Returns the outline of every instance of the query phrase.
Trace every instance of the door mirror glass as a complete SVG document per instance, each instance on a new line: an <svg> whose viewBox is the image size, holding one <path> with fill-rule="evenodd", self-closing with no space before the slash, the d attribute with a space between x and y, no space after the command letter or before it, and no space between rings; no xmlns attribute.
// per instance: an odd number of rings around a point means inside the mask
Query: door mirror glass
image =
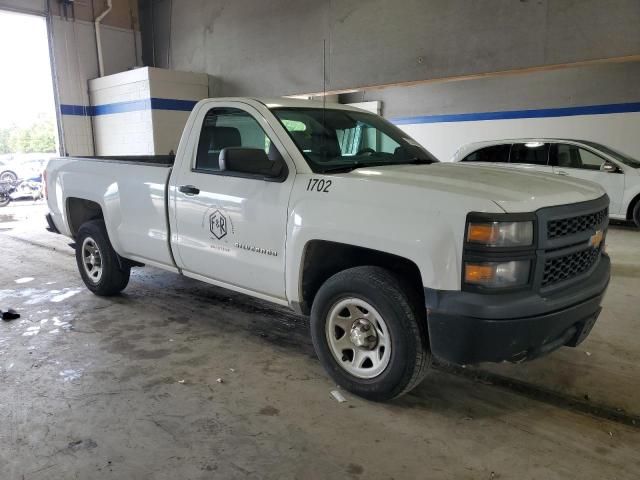
<svg viewBox="0 0 640 480"><path fill-rule="evenodd" d="M605 161L601 166L601 171L607 172L610 173L617 173L619 172L619 168L615 165L609 161Z"/></svg>
<svg viewBox="0 0 640 480"><path fill-rule="evenodd" d="M276 178L281 176L283 171L283 163L281 159L271 160L263 149L259 148L233 147L226 147L221 150L219 156L219 170L222 171L261 176L271 178Z"/></svg>

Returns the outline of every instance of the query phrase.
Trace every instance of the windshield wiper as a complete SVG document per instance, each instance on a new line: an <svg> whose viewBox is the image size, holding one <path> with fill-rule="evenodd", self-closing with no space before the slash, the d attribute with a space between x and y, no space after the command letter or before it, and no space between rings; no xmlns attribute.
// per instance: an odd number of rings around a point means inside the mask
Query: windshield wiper
<svg viewBox="0 0 640 480"><path fill-rule="evenodd" d="M411 164L420 165L424 165L436 163L436 161L434 160L422 158L415 157L399 163Z"/></svg>
<svg viewBox="0 0 640 480"><path fill-rule="evenodd" d="M351 164L353 165L344 165L332 167L328 167L321 170L320 173L336 173L349 172L357 168L361 168L365 165Z"/></svg>
<svg viewBox="0 0 640 480"><path fill-rule="evenodd" d="M353 164L330 167L321 170L321 173L334 173L349 172L361 168L369 168L382 166L399 165L407 164L424 165L435 163L438 161L428 159L415 157L413 158L401 161L373 162L354 162Z"/></svg>

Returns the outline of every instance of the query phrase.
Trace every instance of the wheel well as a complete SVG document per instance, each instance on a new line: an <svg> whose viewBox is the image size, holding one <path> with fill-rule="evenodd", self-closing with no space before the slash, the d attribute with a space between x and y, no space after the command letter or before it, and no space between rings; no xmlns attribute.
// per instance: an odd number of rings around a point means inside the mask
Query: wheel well
<svg viewBox="0 0 640 480"><path fill-rule="evenodd" d="M73 237L75 238L78 231L82 224L91 220L104 218L101 206L97 203L89 200L71 197L67 199L67 213L70 229Z"/></svg>
<svg viewBox="0 0 640 480"><path fill-rule="evenodd" d="M424 294L422 287L422 281L419 269L415 263L403 257L372 249L329 241L313 240L306 245L303 257L301 277L301 303L300 308L304 314L309 314L315 296L322 285L329 278L340 271L359 266L379 266L393 272L412 290L409 294L418 296L423 302Z"/></svg>
<svg viewBox="0 0 640 480"><path fill-rule="evenodd" d="M640 194L637 194L632 200L629 205L626 217L628 221L629 220L633 220L633 211L635 207L640 201Z"/></svg>

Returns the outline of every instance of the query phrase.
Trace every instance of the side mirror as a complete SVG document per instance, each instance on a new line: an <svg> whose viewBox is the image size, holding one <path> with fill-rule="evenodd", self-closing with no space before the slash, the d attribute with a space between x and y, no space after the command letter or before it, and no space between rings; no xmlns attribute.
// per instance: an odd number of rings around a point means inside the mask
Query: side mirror
<svg viewBox="0 0 640 480"><path fill-rule="evenodd" d="M601 172L602 171L609 173L619 173L620 169L614 164L608 161L606 161L602 164L601 168Z"/></svg>
<svg viewBox="0 0 640 480"><path fill-rule="evenodd" d="M235 172L245 174L255 175L272 178L278 178L282 173L283 169L283 165L282 161L271 161L263 149L255 148L233 147L228 147L221 150L219 156L219 167L220 171Z"/></svg>

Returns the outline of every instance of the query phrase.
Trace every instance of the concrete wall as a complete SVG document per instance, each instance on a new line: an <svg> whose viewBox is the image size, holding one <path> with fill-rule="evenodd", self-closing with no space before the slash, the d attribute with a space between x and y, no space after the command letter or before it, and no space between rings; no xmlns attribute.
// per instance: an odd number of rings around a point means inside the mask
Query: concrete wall
<svg viewBox="0 0 640 480"><path fill-rule="evenodd" d="M46 0L0 0L0 9L8 10L26 13L31 13L43 15L47 12Z"/></svg>
<svg viewBox="0 0 640 480"><path fill-rule="evenodd" d="M578 62L640 54L640 2L636 0L369 0L261 0L140 0L140 11L146 62L179 70L205 72L217 78L217 93L221 95L286 95L322 91L322 57L323 39L327 41L327 90L340 90L395 83Z"/></svg>
<svg viewBox="0 0 640 480"><path fill-rule="evenodd" d="M113 0L113 8L109 15L105 18L103 23L106 25L134 30L138 28L137 12L138 10L138 0ZM50 6L52 16L63 16L64 10L60 3L60 0L0 0L0 9L15 11L25 13L30 13L42 15L46 15ZM74 12L76 20L92 21L98 15L107 8L105 0L75 0L75 7L72 13L71 7L67 8L67 13L70 18Z"/></svg>
<svg viewBox="0 0 640 480"><path fill-rule="evenodd" d="M347 103L378 100L382 102L382 114L398 124L442 160L448 160L459 147L467 143L484 140L525 137L562 137L598 141L640 159L640 142L637 137L640 130L640 90L637 83L640 78L640 62L625 62L487 78L366 90L356 93L340 95L340 102ZM495 112L495 120L472 120L487 117L486 112Z"/></svg>
<svg viewBox="0 0 640 480"><path fill-rule="evenodd" d="M382 101L384 116L395 119L439 158L446 160L464 143L495 138L534 136L573 137L596 140L640 158L640 144L636 139L640 126L640 106L632 112L600 114L598 108L577 116L575 110L558 114L557 109L640 103L640 1L636 0L302 0L295 2L284 0L140 0L140 17L145 61L161 66L208 73L211 77L210 95L251 95L272 96L315 93L323 91L323 41L326 41L326 90L330 92L357 90L339 98L346 103L374 100ZM538 110L534 118L513 118L502 120L436 119L432 116L494 112L501 114L521 110Z"/></svg>
<svg viewBox="0 0 640 480"><path fill-rule="evenodd" d="M90 106L87 81L99 76L94 23L79 20L73 21L55 16L52 19L52 36L58 88L58 100L61 107L61 116L64 152L70 155L90 155L94 154L93 145L92 117L79 109ZM141 64L141 57L136 58L134 35L138 36L135 42L140 43L139 33L117 27L103 26L102 31L103 55L106 75L124 71Z"/></svg>

